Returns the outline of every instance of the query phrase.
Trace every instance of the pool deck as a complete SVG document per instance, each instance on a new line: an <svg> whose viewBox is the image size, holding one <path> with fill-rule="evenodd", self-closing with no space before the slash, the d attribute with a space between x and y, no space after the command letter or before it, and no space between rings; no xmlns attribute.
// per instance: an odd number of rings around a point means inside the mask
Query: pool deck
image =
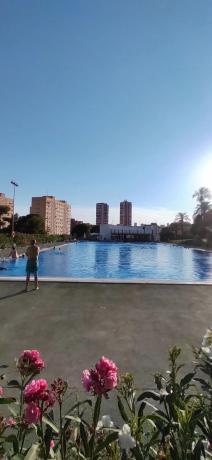
<svg viewBox="0 0 212 460"><path fill-rule="evenodd" d="M212 285L200 285L129 283L88 283L45 281L41 282L39 291L23 292L23 281L5 281L0 279L0 317L1 323L0 346L0 364L6 363L11 366L10 374L14 375L14 359L22 349L37 348L41 351L47 366L45 373L50 378L58 376L67 377L72 386L79 388L81 372L84 368L91 367L102 354L116 361L121 371L129 371L133 373L139 386L145 388L152 385L152 374L158 370L165 371L167 363L167 349L175 344L184 346L184 357L186 361L191 355L191 345L199 345L206 328L212 325Z"/></svg>

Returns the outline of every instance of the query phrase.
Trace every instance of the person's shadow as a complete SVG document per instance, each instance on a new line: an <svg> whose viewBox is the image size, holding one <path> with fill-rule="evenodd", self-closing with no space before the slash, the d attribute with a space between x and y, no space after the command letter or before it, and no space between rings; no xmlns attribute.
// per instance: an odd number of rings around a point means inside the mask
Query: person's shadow
<svg viewBox="0 0 212 460"><path fill-rule="evenodd" d="M25 294L25 290L23 288L22 290L14 293L3 296L0 296L0 301L3 300L14 297L18 296L22 294Z"/></svg>

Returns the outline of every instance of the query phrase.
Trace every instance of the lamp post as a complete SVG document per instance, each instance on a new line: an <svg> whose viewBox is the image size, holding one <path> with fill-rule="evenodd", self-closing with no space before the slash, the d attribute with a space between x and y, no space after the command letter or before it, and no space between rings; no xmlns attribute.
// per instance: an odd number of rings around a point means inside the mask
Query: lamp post
<svg viewBox="0 0 212 460"><path fill-rule="evenodd" d="M18 184L14 181L11 181L11 185L13 186L13 209L12 222L12 226L11 235L13 239L14 237L14 218L15 202L15 191L17 186L18 188Z"/></svg>

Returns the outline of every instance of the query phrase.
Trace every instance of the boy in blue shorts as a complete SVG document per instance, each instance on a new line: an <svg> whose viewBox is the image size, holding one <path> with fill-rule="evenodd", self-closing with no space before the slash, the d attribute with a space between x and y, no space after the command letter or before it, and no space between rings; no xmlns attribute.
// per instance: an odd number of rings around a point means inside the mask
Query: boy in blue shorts
<svg viewBox="0 0 212 460"><path fill-rule="evenodd" d="M30 279L30 275L33 274L34 276L35 285L35 289L38 290L39 289L38 284L38 269L39 263L38 265L38 260L40 249L37 245L36 240L32 239L30 245L27 249L26 254L28 258L26 266L26 289L25 287L26 292L28 291L28 287Z"/></svg>

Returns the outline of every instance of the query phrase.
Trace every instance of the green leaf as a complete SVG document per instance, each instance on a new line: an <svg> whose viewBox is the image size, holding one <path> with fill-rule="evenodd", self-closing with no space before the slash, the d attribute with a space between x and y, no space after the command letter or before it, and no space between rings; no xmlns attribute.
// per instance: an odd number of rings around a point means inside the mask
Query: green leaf
<svg viewBox="0 0 212 460"><path fill-rule="evenodd" d="M117 431L109 434L106 439L99 444L98 445L96 450L95 451L95 455L99 452L108 447L109 445L110 444L114 442L118 439L118 435L119 435Z"/></svg>
<svg viewBox="0 0 212 460"><path fill-rule="evenodd" d="M39 452L40 454L40 445L38 444L33 444L30 449L29 449L27 454L24 459L27 460L38 460L39 456L40 458Z"/></svg>
<svg viewBox="0 0 212 460"><path fill-rule="evenodd" d="M185 377L181 379L180 384L181 387L188 385L193 378L195 374L194 372L192 373L188 373Z"/></svg>
<svg viewBox="0 0 212 460"><path fill-rule="evenodd" d="M131 449L133 453L136 460L144 460L144 458L142 452L138 449L140 448L136 447L132 449Z"/></svg>
<svg viewBox="0 0 212 460"><path fill-rule="evenodd" d="M5 436L5 441L9 443L12 443L13 445L13 449L15 454L18 454L19 450L19 445L17 437L14 435L10 435L6 437Z"/></svg>
<svg viewBox="0 0 212 460"><path fill-rule="evenodd" d="M89 442L89 448L91 455L92 455L94 447L95 435L93 434L90 439Z"/></svg>
<svg viewBox="0 0 212 460"><path fill-rule="evenodd" d="M196 445L193 452L194 460L201 460L202 456L205 458L205 452L204 445L202 441L203 440L199 440Z"/></svg>
<svg viewBox="0 0 212 460"><path fill-rule="evenodd" d="M48 425L47 426L45 432L44 438L46 450L46 455L48 458L50 450L50 445L53 433L53 432L52 428Z"/></svg>
<svg viewBox="0 0 212 460"><path fill-rule="evenodd" d="M19 415L20 405L16 402L14 405L12 404L8 406L8 409L13 416L15 417Z"/></svg>
<svg viewBox="0 0 212 460"><path fill-rule="evenodd" d="M90 454L90 452L87 436L83 423L81 423L80 426L80 435L83 443L85 454L88 458Z"/></svg>
<svg viewBox="0 0 212 460"><path fill-rule="evenodd" d="M125 410L124 406L120 397L118 396L117 395L118 403L118 407L121 415L123 419L126 423L129 423L129 418Z"/></svg>
<svg viewBox="0 0 212 460"><path fill-rule="evenodd" d="M9 380L11 381L7 382L7 385L10 387L20 388L18 389L22 388L21 387L20 383L16 380Z"/></svg>
<svg viewBox="0 0 212 460"><path fill-rule="evenodd" d="M44 416L43 414L42 420L45 424L49 425L53 430L54 432L58 434L59 432L59 430L53 421L49 416L50 415L46 414Z"/></svg>
<svg viewBox="0 0 212 460"><path fill-rule="evenodd" d="M67 415L69 414L76 409L83 405L88 404L90 406L92 406L92 401L90 399L86 399L86 400L81 401L73 405L69 411L68 410Z"/></svg>
<svg viewBox="0 0 212 460"><path fill-rule="evenodd" d="M202 383L201 384L205 389L205 387L209 389L210 387L210 386L207 381L206 381L203 379L195 377L194 380L195 381L200 382L198 383Z"/></svg>
<svg viewBox="0 0 212 460"><path fill-rule="evenodd" d="M11 404L17 401L16 400L15 398L6 398L2 397L4 398L0 398L0 404Z"/></svg>
<svg viewBox="0 0 212 460"><path fill-rule="evenodd" d="M81 452L77 452L77 459L80 458L84 460L86 460L86 458Z"/></svg>
<svg viewBox="0 0 212 460"><path fill-rule="evenodd" d="M158 393L151 391L146 391L140 395L137 399L137 401L141 401L145 399L152 399L158 401L160 400L160 395Z"/></svg>
<svg viewBox="0 0 212 460"><path fill-rule="evenodd" d="M138 416L140 419L143 415L143 412L146 406L146 404L144 401L143 404L142 402L138 411Z"/></svg>
<svg viewBox="0 0 212 460"><path fill-rule="evenodd" d="M62 458L60 450L58 450L55 454L55 459L58 460L62 460Z"/></svg>
<svg viewBox="0 0 212 460"><path fill-rule="evenodd" d="M81 419L78 417L72 416L70 415L66 415L65 418L66 419L73 421L77 423L81 423Z"/></svg>

